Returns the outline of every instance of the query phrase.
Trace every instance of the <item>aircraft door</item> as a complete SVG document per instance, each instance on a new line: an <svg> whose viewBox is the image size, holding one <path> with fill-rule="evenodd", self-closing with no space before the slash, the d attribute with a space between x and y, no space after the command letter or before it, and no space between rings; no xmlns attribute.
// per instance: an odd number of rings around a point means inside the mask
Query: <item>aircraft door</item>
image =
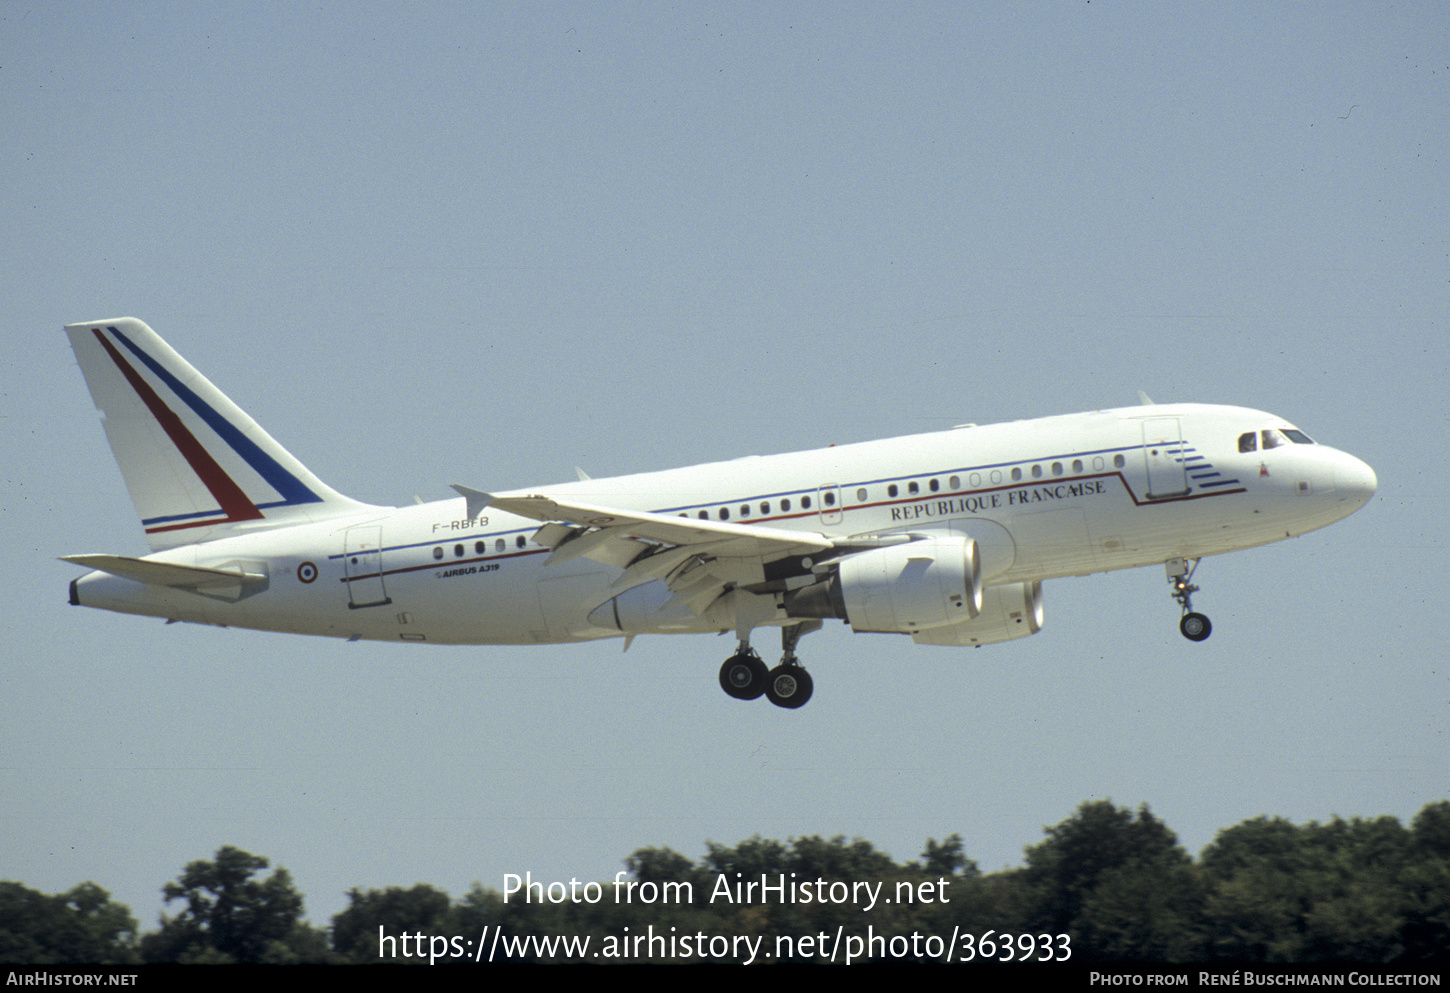
<svg viewBox="0 0 1450 993"><path fill-rule="evenodd" d="M838 484L827 484L820 487L817 492L817 502L818 510L822 523L828 525L840 524L842 519L841 497Z"/></svg>
<svg viewBox="0 0 1450 993"><path fill-rule="evenodd" d="M1146 495L1148 499L1160 499L1185 495L1189 492L1179 418L1150 418L1143 422L1142 429L1148 486Z"/></svg>
<svg viewBox="0 0 1450 993"><path fill-rule="evenodd" d="M381 526L358 526L349 528L345 532L344 565L351 609L391 604L383 580L381 557Z"/></svg>

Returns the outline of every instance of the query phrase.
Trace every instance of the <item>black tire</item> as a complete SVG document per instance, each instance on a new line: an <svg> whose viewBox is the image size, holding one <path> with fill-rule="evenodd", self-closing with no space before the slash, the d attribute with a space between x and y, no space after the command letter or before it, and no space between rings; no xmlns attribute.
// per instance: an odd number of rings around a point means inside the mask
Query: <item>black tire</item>
<svg viewBox="0 0 1450 993"><path fill-rule="evenodd" d="M719 675L720 686L726 694L736 699L747 700L758 699L766 690L768 670L764 662L756 656L742 653L729 658L722 664Z"/></svg>
<svg viewBox="0 0 1450 993"><path fill-rule="evenodd" d="M765 694L770 701L777 706L789 709L796 709L808 702L813 693L813 681L808 672L799 665L782 664L769 671L765 683Z"/></svg>
<svg viewBox="0 0 1450 993"><path fill-rule="evenodd" d="M1209 637L1213 628L1208 617L1199 613L1191 612L1184 615L1180 623L1180 630L1184 637L1195 642L1201 642Z"/></svg>

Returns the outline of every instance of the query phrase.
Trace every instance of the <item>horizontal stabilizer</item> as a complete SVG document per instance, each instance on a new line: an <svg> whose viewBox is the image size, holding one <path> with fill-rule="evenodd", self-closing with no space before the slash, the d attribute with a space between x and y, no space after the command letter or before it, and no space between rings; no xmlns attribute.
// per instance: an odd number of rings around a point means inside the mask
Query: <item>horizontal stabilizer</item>
<svg viewBox="0 0 1450 993"><path fill-rule="evenodd" d="M249 573L240 569L231 570L196 567L123 556L100 554L82 554L61 557L65 561L90 569L103 572L143 584L197 590L265 582L267 578L264 574Z"/></svg>

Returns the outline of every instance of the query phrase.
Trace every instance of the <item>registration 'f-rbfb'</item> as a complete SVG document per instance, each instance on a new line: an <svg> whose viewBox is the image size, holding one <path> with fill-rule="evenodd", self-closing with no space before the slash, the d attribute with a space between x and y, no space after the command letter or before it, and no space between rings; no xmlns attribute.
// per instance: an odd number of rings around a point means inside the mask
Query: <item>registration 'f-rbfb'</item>
<svg viewBox="0 0 1450 993"><path fill-rule="evenodd" d="M397 508L361 504L326 486L140 320L124 318L68 326L68 333L152 549L148 556L70 555L65 560L94 570L71 583L71 603L174 620L353 639L460 644L558 643L643 634L734 631L739 647L720 669L720 684L729 696L797 707L810 698L813 682L795 654L800 637L835 619L857 631L905 634L927 646L978 646L1033 634L1043 626L1042 580L1163 563L1189 640L1209 637L1209 620L1192 609L1193 572L1202 556L1256 546L1328 525L1364 505L1377 488L1374 471L1356 458L1318 443L1274 414L1224 405L1151 405L947 431L494 494L455 484L455 499ZM753 632L766 626L782 630L783 657L770 669L750 646Z"/></svg>

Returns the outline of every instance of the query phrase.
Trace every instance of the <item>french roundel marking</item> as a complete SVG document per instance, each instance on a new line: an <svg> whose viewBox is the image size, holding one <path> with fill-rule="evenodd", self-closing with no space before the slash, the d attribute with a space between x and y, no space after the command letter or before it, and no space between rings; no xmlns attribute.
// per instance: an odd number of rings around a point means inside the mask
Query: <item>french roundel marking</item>
<svg viewBox="0 0 1450 993"><path fill-rule="evenodd" d="M319 575L317 566L312 561L303 561L297 568L297 576L300 581L305 584L309 584L315 581Z"/></svg>

